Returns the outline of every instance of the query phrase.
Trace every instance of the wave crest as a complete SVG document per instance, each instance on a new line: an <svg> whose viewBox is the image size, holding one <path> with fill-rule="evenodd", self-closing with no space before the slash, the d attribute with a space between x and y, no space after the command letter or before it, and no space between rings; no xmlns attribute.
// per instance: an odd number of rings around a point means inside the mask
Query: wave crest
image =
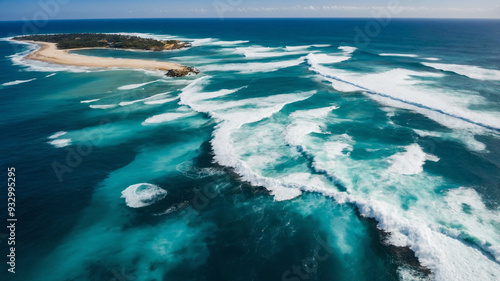
<svg viewBox="0 0 500 281"><path fill-rule="evenodd" d="M167 195L167 191L163 189L156 185L147 183L140 183L129 186L124 191L123 189L121 198L125 198L126 205L132 208L139 208L151 205L158 201L162 199Z"/></svg>

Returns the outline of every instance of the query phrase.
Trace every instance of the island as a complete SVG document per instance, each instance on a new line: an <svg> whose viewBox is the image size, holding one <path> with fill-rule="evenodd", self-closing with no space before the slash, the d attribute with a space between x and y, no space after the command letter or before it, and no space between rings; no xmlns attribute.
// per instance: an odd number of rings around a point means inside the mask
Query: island
<svg viewBox="0 0 500 281"><path fill-rule="evenodd" d="M68 53L69 50L96 48L123 49L134 50L156 51L173 50L191 47L191 44L177 40L159 40L134 36L118 34L106 34L76 33L73 34L26 35L12 38L12 40L34 43L41 45L40 49L28 55L26 58L36 60L66 65L93 67L116 67L159 70L166 71L166 75L172 77L179 77L194 73L196 74L200 72L195 68L167 62L133 59L127 59L107 58L87 56Z"/></svg>

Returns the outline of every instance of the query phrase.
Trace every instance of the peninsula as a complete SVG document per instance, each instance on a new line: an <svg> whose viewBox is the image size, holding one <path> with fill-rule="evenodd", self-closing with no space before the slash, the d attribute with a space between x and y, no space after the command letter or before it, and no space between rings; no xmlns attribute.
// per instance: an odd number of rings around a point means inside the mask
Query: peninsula
<svg viewBox="0 0 500 281"><path fill-rule="evenodd" d="M39 50L35 51L25 58L36 60L66 65L93 67L120 67L127 68L148 69L166 71L167 76L177 77L184 76L190 73L199 73L195 68L167 62L135 59L124 59L96 57L68 53L69 50L96 48L122 49L155 51L172 50L186 48L191 44L175 40L164 41L148 38L117 34L84 34L63 34L41 35L32 35L16 37L12 38L12 40L22 41L39 44L42 46Z"/></svg>

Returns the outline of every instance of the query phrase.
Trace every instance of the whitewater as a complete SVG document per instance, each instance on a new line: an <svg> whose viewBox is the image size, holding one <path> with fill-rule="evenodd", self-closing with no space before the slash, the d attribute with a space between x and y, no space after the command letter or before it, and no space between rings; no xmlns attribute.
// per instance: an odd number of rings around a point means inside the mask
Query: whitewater
<svg viewBox="0 0 500 281"><path fill-rule="evenodd" d="M117 33L160 39L180 39L193 44L186 50L154 53L107 50L80 50L80 54L113 57L155 59L196 66L203 72L177 79L142 70L69 67L31 61L23 58L37 46L22 43L6 54L5 68L19 69L19 74L0 79L4 93L26 92L25 101L8 122L28 127L34 121L39 129L29 141L39 149L27 152L64 178L53 185L85 201L66 223L67 227L41 261L22 274L20 280L42 280L50 267L52 280L100 280L132 277L136 280L187 280L189 274L201 274L215 280L222 270L232 281L240 270L247 281L255 274L261 280L300 278L290 268L313 255L319 237L328 236L328 260L319 261L315 273L309 272L311 280L365 280L375 276L375 280L500 280L500 192L499 188L500 114L498 92L500 67L480 58L479 50L470 61L458 59L464 55L407 47L390 36L369 47L356 46L347 36L341 40L326 40L319 32L302 40L287 36L281 41L248 32L229 36L209 36L207 31L193 34L178 26L168 33L117 29ZM260 258L273 265L268 273L261 272ZM29 109L26 102L31 99L40 103L42 110ZM43 190L64 202L48 185ZM247 266L227 261L239 256ZM29 129L19 131L19 136L29 135ZM2 41L7 46L18 43Z"/></svg>

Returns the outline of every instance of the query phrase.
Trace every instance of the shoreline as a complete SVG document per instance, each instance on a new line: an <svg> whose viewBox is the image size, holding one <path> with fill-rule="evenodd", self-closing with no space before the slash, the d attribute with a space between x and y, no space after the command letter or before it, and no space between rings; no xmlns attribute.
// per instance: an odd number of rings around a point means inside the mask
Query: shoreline
<svg viewBox="0 0 500 281"><path fill-rule="evenodd" d="M192 72L194 72L192 68L174 63L150 60L132 59L111 58L87 56L83 55L69 53L69 51L84 49L95 49L93 48L80 48L64 50L58 49L56 43L52 43L39 41L23 40L14 40L12 41L38 44L42 47L27 55L25 59L35 60L52 63L75 66L107 68L114 67L140 69L166 71L167 73L175 72L186 75Z"/></svg>

